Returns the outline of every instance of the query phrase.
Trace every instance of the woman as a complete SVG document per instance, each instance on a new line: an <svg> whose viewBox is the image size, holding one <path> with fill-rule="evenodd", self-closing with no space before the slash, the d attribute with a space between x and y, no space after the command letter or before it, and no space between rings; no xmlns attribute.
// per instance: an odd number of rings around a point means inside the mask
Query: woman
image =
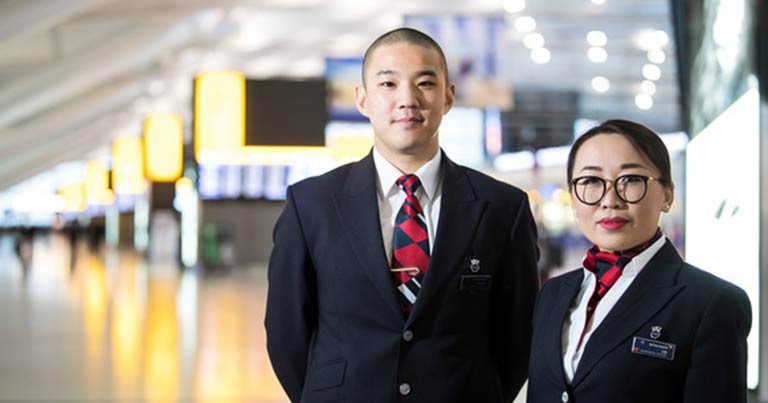
<svg viewBox="0 0 768 403"><path fill-rule="evenodd" d="M594 245L587 253L582 268L552 279L543 286L538 298L534 316L534 330L529 372L528 403L556 402L599 403L614 402L707 402L730 403L746 402L746 339L751 326L751 311L748 297L740 288L684 262L670 242L660 232L658 224L661 213L669 211L674 198L668 151L656 133L639 124L623 120L609 120L585 133L576 141L569 154L567 174L574 214L580 229Z"/></svg>

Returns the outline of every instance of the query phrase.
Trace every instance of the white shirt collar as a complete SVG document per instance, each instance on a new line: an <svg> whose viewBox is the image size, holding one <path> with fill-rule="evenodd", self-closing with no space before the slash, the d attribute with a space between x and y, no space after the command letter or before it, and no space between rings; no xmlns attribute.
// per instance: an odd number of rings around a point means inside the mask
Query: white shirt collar
<svg viewBox="0 0 768 403"><path fill-rule="evenodd" d="M639 254L634 257L623 269L621 277L635 277L643 269L656 253L662 248L666 241L666 237L662 235L660 238ZM594 274L583 267L585 281L590 278L590 274Z"/></svg>
<svg viewBox="0 0 768 403"><path fill-rule="evenodd" d="M384 198L388 197L390 193L401 191L396 184L397 179L404 174L393 165L374 147L373 150L373 157L376 170L379 181L378 186L379 190ZM415 172L421 182L421 187L429 200L433 199L439 183L440 166L442 155L442 150L438 149L435 155Z"/></svg>

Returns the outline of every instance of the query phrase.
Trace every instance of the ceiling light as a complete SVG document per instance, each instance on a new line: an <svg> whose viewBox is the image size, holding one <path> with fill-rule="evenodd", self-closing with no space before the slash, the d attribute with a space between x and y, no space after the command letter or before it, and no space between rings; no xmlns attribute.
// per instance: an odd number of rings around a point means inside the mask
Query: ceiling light
<svg viewBox="0 0 768 403"><path fill-rule="evenodd" d="M644 50L659 49L664 47L668 43L669 39L668 35L662 30L643 30L635 35L635 40L637 44L640 48Z"/></svg>
<svg viewBox="0 0 768 403"><path fill-rule="evenodd" d="M607 35L603 31L597 30L592 30L587 35L587 40L590 46L597 47L604 47L607 43Z"/></svg>
<svg viewBox="0 0 768 403"><path fill-rule="evenodd" d="M600 47L590 47L587 53L589 60L595 63L604 63L607 59L607 52L604 48Z"/></svg>
<svg viewBox="0 0 768 403"><path fill-rule="evenodd" d="M541 64L545 64L549 62L551 58L551 53L545 48L538 48L531 51L531 57L534 63Z"/></svg>
<svg viewBox="0 0 768 403"><path fill-rule="evenodd" d="M657 88L655 83L653 81L645 80L640 83L642 93L646 94L651 95L655 94Z"/></svg>
<svg viewBox="0 0 768 403"><path fill-rule="evenodd" d="M538 33L528 33L523 37L523 42L526 47L530 49L534 49L543 48L545 43L544 37Z"/></svg>
<svg viewBox="0 0 768 403"><path fill-rule="evenodd" d="M669 41L669 37L665 31L661 30L656 30L653 35L656 45L657 48L661 48L665 46L666 46Z"/></svg>
<svg viewBox="0 0 768 403"><path fill-rule="evenodd" d="M652 49L647 52L647 57L650 62L657 64L663 64L666 59L666 55L664 51L660 49Z"/></svg>
<svg viewBox="0 0 768 403"><path fill-rule="evenodd" d="M635 104L639 109L644 110L648 110L652 108L653 104L653 100L651 96L650 95L641 93L641 94L636 95L634 100Z"/></svg>
<svg viewBox="0 0 768 403"><path fill-rule="evenodd" d="M659 80L661 76L661 70L658 65L652 64L645 64L642 69L642 74L645 79L655 81Z"/></svg>
<svg viewBox="0 0 768 403"><path fill-rule="evenodd" d="M509 13L515 13L520 12L524 10L526 6L525 0L504 0L503 5L504 9Z"/></svg>
<svg viewBox="0 0 768 403"><path fill-rule="evenodd" d="M516 30L522 33L532 32L536 27L536 22L534 18L529 16L522 16L515 19L514 24Z"/></svg>
<svg viewBox="0 0 768 403"><path fill-rule="evenodd" d="M603 93L607 92L610 88L610 81L606 77L602 76L595 76L591 81L592 87L596 92Z"/></svg>
<svg viewBox="0 0 768 403"><path fill-rule="evenodd" d="M593 4L600 5L604 4L607 1L605 0L591 0Z"/></svg>

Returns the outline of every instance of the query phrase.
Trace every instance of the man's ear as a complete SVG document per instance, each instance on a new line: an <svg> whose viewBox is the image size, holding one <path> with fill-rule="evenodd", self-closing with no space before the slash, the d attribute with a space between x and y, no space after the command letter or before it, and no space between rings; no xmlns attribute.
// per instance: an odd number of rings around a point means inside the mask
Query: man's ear
<svg viewBox="0 0 768 403"><path fill-rule="evenodd" d="M444 114L451 110L455 102L456 91L455 86L454 84L449 82L446 89L446 97L445 101Z"/></svg>
<svg viewBox="0 0 768 403"><path fill-rule="evenodd" d="M358 84L355 87L355 94L356 106L359 112L364 116L368 117L367 106L367 95L366 90L364 86Z"/></svg>

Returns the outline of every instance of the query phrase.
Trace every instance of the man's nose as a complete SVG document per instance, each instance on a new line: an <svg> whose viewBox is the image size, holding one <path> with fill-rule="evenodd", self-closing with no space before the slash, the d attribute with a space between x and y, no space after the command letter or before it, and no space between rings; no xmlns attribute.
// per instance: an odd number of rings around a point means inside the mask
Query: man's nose
<svg viewBox="0 0 768 403"><path fill-rule="evenodd" d="M403 85L398 88L398 108L413 108L419 106L419 95L418 90L412 83L407 85Z"/></svg>

